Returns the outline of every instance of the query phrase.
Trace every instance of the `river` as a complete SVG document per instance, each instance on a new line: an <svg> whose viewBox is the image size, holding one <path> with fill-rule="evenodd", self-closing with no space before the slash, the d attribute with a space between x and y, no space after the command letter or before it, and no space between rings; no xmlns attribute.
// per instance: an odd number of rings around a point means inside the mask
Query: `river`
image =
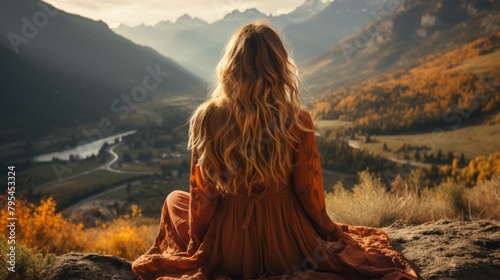
<svg viewBox="0 0 500 280"><path fill-rule="evenodd" d="M117 138L120 143L122 141L122 137L133 134L137 132L136 130L130 131L114 135L92 142L85 142L86 144L79 145L74 148L61 151L44 154L38 156L33 159L34 161L43 162L50 162L53 158L57 158L63 160L69 160L71 155L76 156L82 159L93 155L97 155L104 143L113 144Z"/></svg>

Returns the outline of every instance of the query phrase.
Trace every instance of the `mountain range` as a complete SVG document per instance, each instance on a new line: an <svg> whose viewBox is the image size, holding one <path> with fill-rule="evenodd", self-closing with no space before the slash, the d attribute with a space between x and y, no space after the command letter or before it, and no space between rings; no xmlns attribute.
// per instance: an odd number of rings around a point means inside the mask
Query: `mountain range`
<svg viewBox="0 0 500 280"><path fill-rule="evenodd" d="M383 16L341 40L327 51L315 56L304 63L301 72L315 98L313 114L316 119L338 119L352 121L359 130L374 133L391 133L424 130L447 127L458 128L468 119L496 112L500 109L500 17L500 2L491 0L411 0L400 6L391 13Z"/></svg>
<svg viewBox="0 0 500 280"><path fill-rule="evenodd" d="M302 65L302 73L309 84L312 92L318 93L344 86L354 85L373 77L395 70L403 68L407 69L416 66L419 60L428 55L448 51L500 30L500 2L493 0L435 0L431 1L415 0L409 0L398 6L393 12L383 14L375 20L370 21L335 44L331 45L327 51L320 53L306 61Z"/></svg>
<svg viewBox="0 0 500 280"><path fill-rule="evenodd" d="M133 88L137 88L135 103L158 96L181 94L189 91L197 95L203 95L202 81L173 60L158 53L151 48L137 45L113 32L102 21L95 21L59 10L43 2L7 0L0 2L0 58L2 62L0 70L3 100L0 104L0 126L2 133L2 141L43 133L55 126L72 126L91 121L97 121L104 115L112 115L116 112L111 105L115 102L115 109L123 105L123 95L131 96ZM136 86L142 86L149 75L147 90L143 92Z"/></svg>
<svg viewBox="0 0 500 280"><path fill-rule="evenodd" d="M235 31L238 27L253 20L260 19L268 21L283 33L289 49L298 64L318 53L326 50L332 45L378 15L379 10L393 10L386 0L357 1L347 0L337 0L333 2L323 2L319 0L308 0L288 14L276 15L267 15L254 8L243 11L235 10L225 16L221 19L212 23L208 23L200 19L184 15L174 22L168 21L162 21L153 26L141 25L133 27L121 25L114 29L116 33L128 38L137 43L149 46L161 53L171 57L202 78L209 80L213 78L215 66L220 58L223 47L231 33Z"/></svg>
<svg viewBox="0 0 500 280"><path fill-rule="evenodd" d="M2 92L5 101L0 104L0 123L2 142L43 133L55 126L72 126L97 121L104 116L118 117L115 104L132 106L124 97L143 86L145 79L157 78L154 87L149 87L145 94L148 101L157 96L184 95L202 96L205 92L202 79L210 80L224 44L228 37L237 27L254 19L266 19L281 30L306 82L307 89L316 96L313 114L316 118L340 118L370 125L371 130L384 124L386 130L419 129L429 123L435 123L451 104L440 100L447 99L465 104L471 92L476 88L474 75L481 73L497 76L499 62L497 34L500 30L500 2L492 0L373 0L369 1L337 0L333 2L309 0L290 13L276 16L266 15L255 9L235 10L212 24L185 14L174 22L164 20L153 26L119 27L111 31L105 23L64 12L42 2L8 0L0 3L0 58L2 62L0 69ZM408 118L417 122L390 123L398 120L392 115L409 113ZM488 111L496 110L496 92L486 105Z"/></svg>

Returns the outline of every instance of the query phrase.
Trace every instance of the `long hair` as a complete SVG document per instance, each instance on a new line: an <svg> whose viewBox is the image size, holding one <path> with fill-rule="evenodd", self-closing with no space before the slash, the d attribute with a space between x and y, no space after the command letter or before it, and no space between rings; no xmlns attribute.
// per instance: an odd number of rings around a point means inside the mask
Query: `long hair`
<svg viewBox="0 0 500 280"><path fill-rule="evenodd" d="M296 65L288 54L278 33L266 22L254 22L243 26L234 33L226 46L225 52L216 69L216 82L210 98L198 107L190 118L189 142L188 147L195 154L201 174L204 179L216 184L218 190L224 193L236 194L240 188L244 187L250 196L253 186L274 183L287 182L287 175L293 162L293 147L299 140L296 134L292 133L293 126L305 131L309 130L299 122L301 103L298 87L299 80Z"/></svg>

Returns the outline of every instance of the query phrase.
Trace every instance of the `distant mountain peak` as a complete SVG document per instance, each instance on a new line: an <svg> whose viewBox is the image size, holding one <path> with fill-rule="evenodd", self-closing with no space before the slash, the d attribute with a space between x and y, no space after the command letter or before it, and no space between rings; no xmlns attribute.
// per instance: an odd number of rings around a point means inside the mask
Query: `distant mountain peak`
<svg viewBox="0 0 500 280"><path fill-rule="evenodd" d="M160 21L154 25L154 27L158 27L159 28L171 26L173 24L175 24L173 22L169 20L164 20L166 21Z"/></svg>
<svg viewBox="0 0 500 280"><path fill-rule="evenodd" d="M244 14L251 15L259 15L264 13L261 13L258 9L254 8L251 8L246 10L242 13Z"/></svg>
<svg viewBox="0 0 500 280"><path fill-rule="evenodd" d="M241 12L236 9L231 12L224 17L223 20L228 20L232 21L237 20L244 20L253 19L261 17L266 17L266 15L255 8L251 8Z"/></svg>
<svg viewBox="0 0 500 280"><path fill-rule="evenodd" d="M306 0L303 4L297 7L292 13L299 10L312 10L321 9L329 5L330 1L327 1L325 2L321 0Z"/></svg>
<svg viewBox="0 0 500 280"><path fill-rule="evenodd" d="M121 23L116 27L113 29L128 29L131 27L123 23Z"/></svg>
<svg viewBox="0 0 500 280"><path fill-rule="evenodd" d="M307 19L311 17L324 10L331 2L329 1L324 2L321 0L306 0L303 4L299 6L294 10L288 14L289 18L295 21L302 21Z"/></svg>
<svg viewBox="0 0 500 280"><path fill-rule="evenodd" d="M188 14L187 13L179 17L175 22L175 24L180 25L191 27L198 27L207 24L207 22L201 19L196 17L192 17Z"/></svg>
<svg viewBox="0 0 500 280"><path fill-rule="evenodd" d="M189 21L193 21L191 20L195 19L188 14L186 13L184 14L180 17L177 19L175 23L179 23Z"/></svg>

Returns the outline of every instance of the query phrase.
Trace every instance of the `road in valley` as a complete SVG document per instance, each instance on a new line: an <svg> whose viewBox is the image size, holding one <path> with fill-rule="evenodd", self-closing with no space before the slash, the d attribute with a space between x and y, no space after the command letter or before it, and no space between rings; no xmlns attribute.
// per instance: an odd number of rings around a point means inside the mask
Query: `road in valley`
<svg viewBox="0 0 500 280"><path fill-rule="evenodd" d="M108 149L108 153L110 153L113 157L113 159L106 163L93 169L89 170L76 174L56 180L39 185L34 187L34 191L39 191L49 186L54 184L59 183L77 178L83 176L93 173L100 170L105 170L116 173L125 174L149 175L153 175L155 172L133 171L119 170L111 167L115 162L119 160L119 155L113 150L117 147L122 144L120 143L112 146Z"/></svg>

